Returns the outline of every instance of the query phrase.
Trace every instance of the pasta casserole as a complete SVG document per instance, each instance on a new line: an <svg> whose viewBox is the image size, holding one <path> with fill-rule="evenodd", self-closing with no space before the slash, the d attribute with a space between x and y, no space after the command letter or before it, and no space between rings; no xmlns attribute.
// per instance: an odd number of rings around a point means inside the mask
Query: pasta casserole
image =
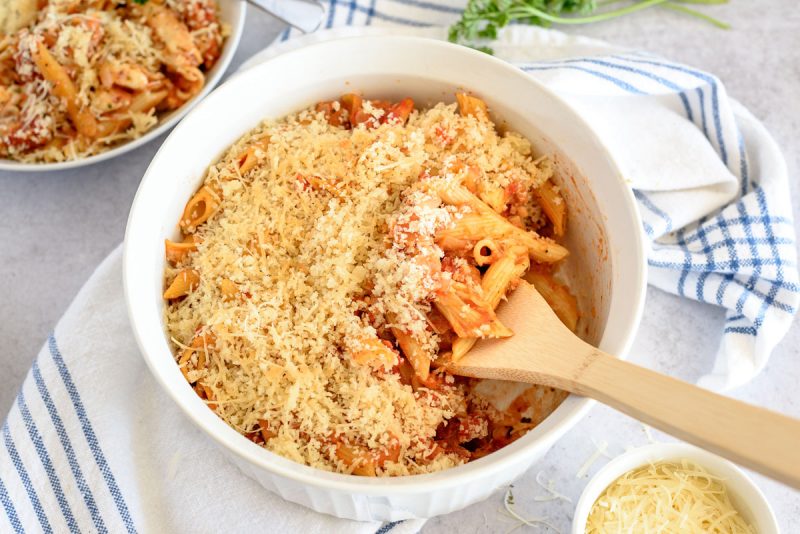
<svg viewBox="0 0 800 534"><path fill-rule="evenodd" d="M499 321L494 310L523 277L536 286L566 324L574 330L579 319L576 300L553 273L569 252L556 241L566 232L567 207L554 180L551 160L533 155L530 143L517 133L497 130L482 99L458 93L456 103L417 110L411 98L389 103L348 94L275 121L266 121L240 139L207 172L202 186L187 204L179 222L180 239L166 241L165 322L181 372L207 406L247 438L289 459L321 469L368 476L406 475L438 471L481 457L517 439L547 416L567 394L545 387L526 388L502 408L488 400L486 383L449 374L448 366L462 358L479 339L508 337L514 333Z"/></svg>
<svg viewBox="0 0 800 534"><path fill-rule="evenodd" d="M219 22L215 0L5 0L11 4L0 8L0 157L31 163L64 161L88 157L140 136L157 124L161 115L178 108L198 93L205 83L205 74L220 57L224 31Z"/></svg>

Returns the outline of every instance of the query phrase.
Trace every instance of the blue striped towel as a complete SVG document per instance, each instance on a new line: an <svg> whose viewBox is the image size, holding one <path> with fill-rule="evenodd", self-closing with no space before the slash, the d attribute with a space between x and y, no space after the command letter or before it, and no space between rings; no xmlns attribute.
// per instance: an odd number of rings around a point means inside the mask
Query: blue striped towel
<svg viewBox="0 0 800 534"><path fill-rule="evenodd" d="M650 282L664 290L724 306L729 312L716 365L703 384L721 389L741 384L756 374L790 325L799 297L787 175L782 156L767 132L747 111L728 98L721 83L713 76L657 58L554 32L518 27L504 33L496 49L500 56L513 61L567 98L601 134L638 196L650 249ZM153 380L138 353L126 315L122 291L120 249L116 250L101 264L74 301L37 358L0 432L0 532L183 532L245 532L256 528L270 532L415 532L424 520L395 523L358 523L320 515L284 501L263 489L231 465L210 441L182 415ZM435 3L418 0L330 0L327 26L386 24L413 26L450 23L463 0ZM311 41L365 30L344 28L282 43L266 55ZM405 28L399 31L442 38L443 28Z"/></svg>

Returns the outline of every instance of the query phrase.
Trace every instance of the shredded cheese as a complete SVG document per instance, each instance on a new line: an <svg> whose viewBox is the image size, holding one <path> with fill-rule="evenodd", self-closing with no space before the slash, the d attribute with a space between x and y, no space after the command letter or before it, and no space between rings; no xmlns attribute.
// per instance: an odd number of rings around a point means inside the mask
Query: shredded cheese
<svg viewBox="0 0 800 534"><path fill-rule="evenodd" d="M546 484L542 478L544 473L540 471L536 475L535 480L538 485L547 492L547 495L534 497L535 501L543 502L555 500L562 500L568 503L572 503L572 499L565 495L559 492L555 488L555 482L552 480L548 480Z"/></svg>
<svg viewBox="0 0 800 534"><path fill-rule="evenodd" d="M595 446L595 450L592 454L581 467L576 474L576 478L582 478L586 476L591 468L597 460L604 456L608 457L607 453L608 443L603 440L598 443L592 440L593 445Z"/></svg>
<svg viewBox="0 0 800 534"><path fill-rule="evenodd" d="M756 532L734 507L722 479L710 474L702 467L688 460L676 462L661 462L644 466L630 471L612 483L595 502L586 523L585 534L597 534L610 532L631 533L645 532L731 534L752 534Z"/></svg>
<svg viewBox="0 0 800 534"><path fill-rule="evenodd" d="M526 518L520 515L514 508L515 500L512 491L513 486L510 486L506 492L503 501L504 506L503 509L504 513L509 517L517 521L519 523L509 531L509 533L523 526L536 527L544 526L558 534L561 532L545 518L540 518L536 517Z"/></svg>

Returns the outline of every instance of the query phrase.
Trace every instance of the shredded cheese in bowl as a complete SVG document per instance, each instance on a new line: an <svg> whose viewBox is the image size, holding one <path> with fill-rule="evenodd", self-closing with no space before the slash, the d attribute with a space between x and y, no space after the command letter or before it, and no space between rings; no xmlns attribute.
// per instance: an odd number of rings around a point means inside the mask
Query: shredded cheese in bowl
<svg viewBox="0 0 800 534"><path fill-rule="evenodd" d="M724 480L711 474L699 465L689 460L684 459L679 461L665 461L647 464L629 471L610 484L595 502L587 519L585 534L650 532L673 533L688 533L751 534L758 531L747 522L733 504Z"/></svg>

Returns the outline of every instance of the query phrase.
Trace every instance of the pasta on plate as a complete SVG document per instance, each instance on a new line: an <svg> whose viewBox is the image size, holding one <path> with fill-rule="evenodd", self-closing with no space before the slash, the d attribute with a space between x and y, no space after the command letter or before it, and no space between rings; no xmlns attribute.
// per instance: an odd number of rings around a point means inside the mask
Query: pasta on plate
<svg viewBox="0 0 800 534"><path fill-rule="evenodd" d="M457 104L440 104L418 111L410 98L391 103L348 94L275 121L267 121L244 136L209 168L200 189L188 202L179 222L180 239L166 241L165 321L181 372L208 407L247 438L295 461L326 470L370 476L406 475L438 471L484 456L517 439L542 421L567 395L547 387L524 387L504 407L490 401L492 383L453 376L446 369L481 339L514 335L496 317L495 308L523 277L535 285L569 327L575 330L579 317L576 300L553 273L569 252L555 240L566 232L567 206L552 179L552 162L545 157L534 158L530 143L515 132L498 132L482 99L458 93Z"/></svg>
<svg viewBox="0 0 800 534"><path fill-rule="evenodd" d="M0 157L30 163L55 162L85 158L141 136L157 124L161 116L180 107L198 93L205 83L205 74L216 62L220 55L225 33L219 21L216 0L34 0L9 0L12 4L4 9L18 16L0 17L0 134ZM22 9L38 3L38 8L29 12Z"/></svg>

